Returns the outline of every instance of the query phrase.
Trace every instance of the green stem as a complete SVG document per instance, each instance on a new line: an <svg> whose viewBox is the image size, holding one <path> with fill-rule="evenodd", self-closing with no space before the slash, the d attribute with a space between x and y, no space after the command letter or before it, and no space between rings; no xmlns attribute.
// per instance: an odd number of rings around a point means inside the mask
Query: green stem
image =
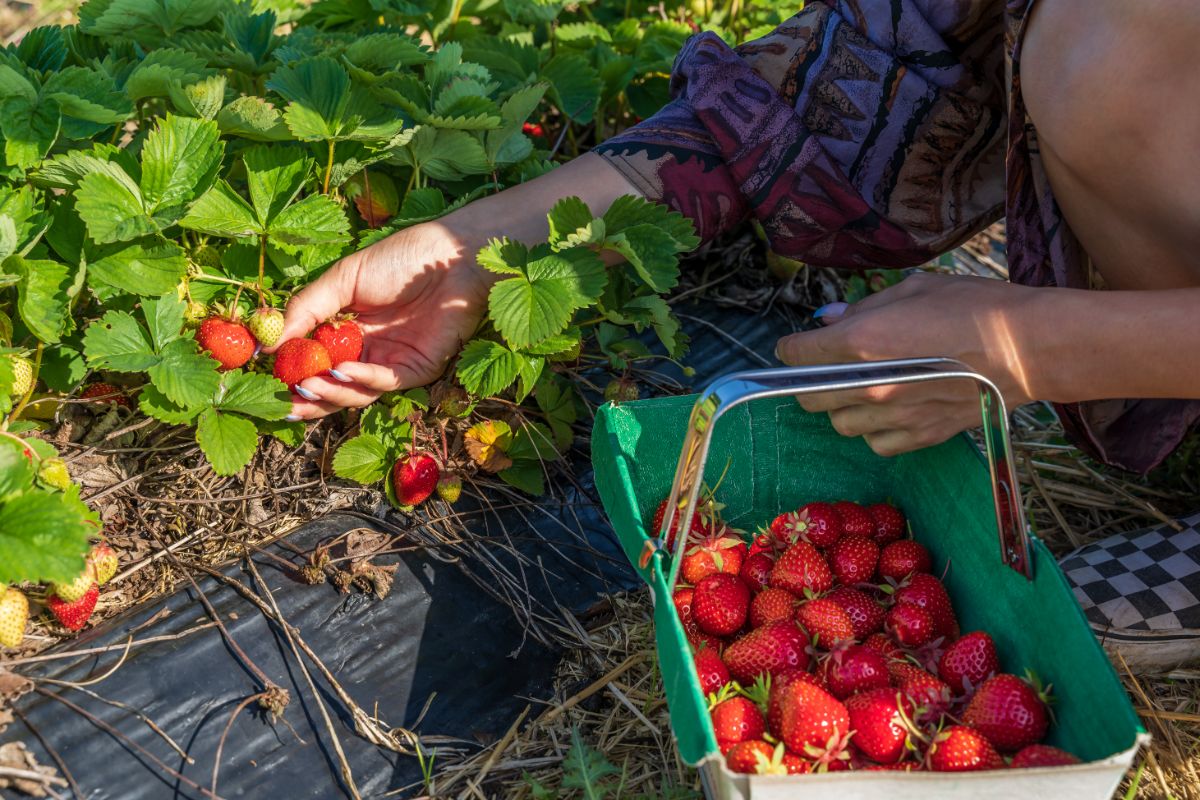
<svg viewBox="0 0 1200 800"><path fill-rule="evenodd" d="M260 234L259 239L258 278L256 287L258 295L260 307L265 306L263 287L265 275L265 263L267 242L267 238L265 234Z"/></svg>
<svg viewBox="0 0 1200 800"><path fill-rule="evenodd" d="M3 430L7 431L8 427L16 420L27 405L31 397L37 382L44 348L44 344L39 340L36 348L32 372L32 377L29 388L23 396L18 404L10 413L3 425Z"/></svg>
<svg viewBox="0 0 1200 800"><path fill-rule="evenodd" d="M322 194L328 194L331 180L332 169L334 162L336 142L333 140L328 140L328 158L324 176Z"/></svg>
<svg viewBox="0 0 1200 800"><path fill-rule="evenodd" d="M451 13L449 26L452 27L456 25L459 19L464 0L454 0L454 2Z"/></svg>
<svg viewBox="0 0 1200 800"><path fill-rule="evenodd" d="M199 281L203 281L221 283L240 287L244 287L248 285L246 282L207 273L201 273L190 277L190 280Z"/></svg>

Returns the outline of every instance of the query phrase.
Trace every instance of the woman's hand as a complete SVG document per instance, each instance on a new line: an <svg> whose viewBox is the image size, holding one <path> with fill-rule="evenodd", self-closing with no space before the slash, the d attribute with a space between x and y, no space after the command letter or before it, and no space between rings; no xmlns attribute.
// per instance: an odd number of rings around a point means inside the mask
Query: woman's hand
<svg viewBox="0 0 1200 800"><path fill-rule="evenodd" d="M834 304L823 317L825 328L790 335L778 341L777 356L788 365L816 364L918 357L952 357L966 363L996 383L1010 409L1034 399L1058 399L1044 395L1037 366L1052 343L1038 340L1038 305L1047 290L1015 285L991 279L917 273L891 288L851 305ZM799 398L802 406L810 412L828 412L835 429L844 436L863 437L877 454L888 456L937 444L980 423L979 391L968 381L945 381L811 395Z"/></svg>
<svg viewBox="0 0 1200 800"><path fill-rule="evenodd" d="M321 322L341 312L353 312L363 333L364 347L360 361L335 364L329 375L303 380L293 398L292 419L314 419L347 407L365 407L387 391L426 384L440 376L448 362L475 332L485 308L491 277L475 263L475 253L483 243L455 233L450 219L413 226L341 260L292 299L287 308L285 329L281 341L305 335Z"/></svg>

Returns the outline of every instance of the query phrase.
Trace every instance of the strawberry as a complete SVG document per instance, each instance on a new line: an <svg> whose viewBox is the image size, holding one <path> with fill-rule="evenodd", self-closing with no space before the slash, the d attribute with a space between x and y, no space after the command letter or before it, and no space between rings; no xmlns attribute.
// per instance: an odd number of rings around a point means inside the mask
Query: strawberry
<svg viewBox="0 0 1200 800"><path fill-rule="evenodd" d="M1031 744L1018 751L1009 765L1013 768L1029 768L1063 766L1080 763L1080 759L1068 752L1049 745L1039 744Z"/></svg>
<svg viewBox="0 0 1200 800"><path fill-rule="evenodd" d="M282 344L276 352L274 368L274 376L286 384L290 390L294 391L296 386L304 380L327 371L333 366L329 353L321 343L311 339L290 339Z"/></svg>
<svg viewBox="0 0 1200 800"><path fill-rule="evenodd" d="M766 732L765 723L762 712L754 702L744 696L736 695L724 697L717 695L717 702L709 712L718 744L724 752L731 746L744 741L758 739Z"/></svg>
<svg viewBox="0 0 1200 800"><path fill-rule="evenodd" d="M702 691L705 697L716 692L730 681L730 673L720 656L714 649L707 647L699 647L695 652L693 659L695 664Z"/></svg>
<svg viewBox="0 0 1200 800"><path fill-rule="evenodd" d="M604 401L617 404L635 401L640 398L640 390L636 382L628 378L613 378L606 386L603 393Z"/></svg>
<svg viewBox="0 0 1200 800"><path fill-rule="evenodd" d="M856 535L870 538L874 536L875 525L873 519L864 507L856 503L848 501L840 501L833 504L833 508L841 524L842 535Z"/></svg>
<svg viewBox="0 0 1200 800"><path fill-rule="evenodd" d="M724 652L723 659L733 678L747 686L762 674L775 675L788 670L805 670L810 660L807 651L809 639L796 623L789 621L775 621L754 630L729 645Z"/></svg>
<svg viewBox="0 0 1200 800"><path fill-rule="evenodd" d="M760 700L761 694L767 694L767 710L768 728L777 737L781 735L784 698L787 687L796 682L804 682L819 687L818 678L802 669L786 669L764 679L760 678L755 684L752 691L756 700Z"/></svg>
<svg viewBox="0 0 1200 800"><path fill-rule="evenodd" d="M694 587L678 587L673 594L673 600L678 617L686 634L690 636L699 631L694 619L692 608L694 593Z"/></svg>
<svg viewBox="0 0 1200 800"><path fill-rule="evenodd" d="M1002 673L989 678L979 686L963 713L962 722L978 731L994 746L1001 751L1010 752L1038 742L1045 736L1049 723L1044 694L1017 676Z"/></svg>
<svg viewBox="0 0 1200 800"><path fill-rule="evenodd" d="M934 622L934 635L949 638L955 638L959 632L959 626L948 593L939 579L926 573L916 573L909 577L905 584L898 588L892 596L896 605L905 604L920 606L929 613Z"/></svg>
<svg viewBox="0 0 1200 800"><path fill-rule="evenodd" d="M336 319L322 323L313 331L312 338L323 345L328 352L331 363L335 366L344 362L358 361L363 351L363 333L358 324L350 319Z"/></svg>
<svg viewBox="0 0 1200 800"><path fill-rule="evenodd" d="M904 652L894 640L888 636L882 633L874 633L867 637L865 641L863 642L865 646L875 650L888 659L899 659L904 657Z"/></svg>
<svg viewBox="0 0 1200 800"><path fill-rule="evenodd" d="M111 546L104 542L100 542L93 546L87 558L88 562L92 569L97 584L102 586L112 579L118 569L119 561L117 553Z"/></svg>
<svg viewBox="0 0 1200 800"><path fill-rule="evenodd" d="M856 639L861 641L882 629L886 609L864 592L848 586L839 586L825 596L842 606L850 617L853 626Z"/></svg>
<svg viewBox="0 0 1200 800"><path fill-rule="evenodd" d="M737 743L726 754L726 765L731 772L742 774L780 774L767 772L776 749L762 739L756 739ZM787 770L780 770L785 775Z"/></svg>
<svg viewBox="0 0 1200 800"><path fill-rule="evenodd" d="M460 498L462 491L462 479L456 474L448 473L441 475L437 483L436 488L439 497L444 501L451 504L455 503Z"/></svg>
<svg viewBox="0 0 1200 800"><path fill-rule="evenodd" d="M33 364L28 358L10 354L9 358L13 373L13 380L11 388L11 397L19 398L30 392L34 383Z"/></svg>
<svg viewBox="0 0 1200 800"><path fill-rule="evenodd" d="M16 647L21 643L28 618L29 606L26 596L16 588L10 587L0 588L0 646L7 647Z"/></svg>
<svg viewBox="0 0 1200 800"><path fill-rule="evenodd" d="M797 609L796 619L819 646L829 649L839 642L854 639L854 628L849 615L837 602L828 598L817 598L804 603Z"/></svg>
<svg viewBox="0 0 1200 800"><path fill-rule="evenodd" d="M829 692L835 697L841 700L859 692L888 687L890 682L887 660L875 650L861 645L850 645L845 647L835 648L821 665L821 673Z"/></svg>
<svg viewBox="0 0 1200 800"><path fill-rule="evenodd" d="M522 126L522 132L526 135L535 138L544 138L545 132L543 126L537 123L525 122Z"/></svg>
<svg viewBox="0 0 1200 800"><path fill-rule="evenodd" d="M854 534L846 534L827 549L828 562L836 579L842 584L851 585L869 582L874 576L880 551L878 546L872 539Z"/></svg>
<svg viewBox="0 0 1200 800"><path fill-rule="evenodd" d="M786 590L775 588L767 588L753 598L750 607L749 616L751 628L759 628L768 623L784 620L791 620L795 613L797 598Z"/></svg>
<svg viewBox="0 0 1200 800"><path fill-rule="evenodd" d="M255 352L255 340L244 324L216 316L205 319L196 332L195 338L202 350L208 351L219 363L222 370L228 370L240 367L247 363Z"/></svg>
<svg viewBox="0 0 1200 800"><path fill-rule="evenodd" d="M949 645L938 663L938 675L944 681L957 693L970 692L990 676L999 671L999 662L994 642L986 632L976 631L967 634Z"/></svg>
<svg viewBox="0 0 1200 800"><path fill-rule="evenodd" d="M285 323L284 315L279 310L267 307L257 309L248 320L247 326L251 333L260 344L265 347L272 347L281 339Z"/></svg>
<svg viewBox="0 0 1200 800"><path fill-rule="evenodd" d="M719 654L724 652L728 641L720 637L710 635L701 631L697 628L693 634L687 634L687 638L690 645L695 648L705 647L710 649Z"/></svg>
<svg viewBox="0 0 1200 800"><path fill-rule="evenodd" d="M796 511L780 515L771 524L771 530L781 542L792 544L802 539L818 547L826 547L834 543L842 533L840 519L831 504L820 502L805 504Z"/></svg>
<svg viewBox="0 0 1200 800"><path fill-rule="evenodd" d="M56 594L50 595L47 600L47 607L53 615L63 626L72 631L77 631L83 628L93 612L98 598L98 587L93 581L84 595L73 601L67 601Z"/></svg>
<svg viewBox="0 0 1200 800"><path fill-rule="evenodd" d="M66 583L55 583L50 586L50 591L64 601L73 602L86 595L95 581L95 577L90 566L85 566L84 570L71 581Z"/></svg>
<svg viewBox="0 0 1200 800"><path fill-rule="evenodd" d="M708 525L705 520L714 518L706 515L707 503L699 503L690 526L691 535L689 539L705 535L708 529ZM654 515L649 535L657 536L662 528L670 498L664 498L660 503ZM682 509L676 512L666 543L668 551L674 552L674 540L679 528Z"/></svg>
<svg viewBox="0 0 1200 800"><path fill-rule="evenodd" d="M927 754L928 765L931 770L943 772L988 770L1005 768L1005 762L986 738L973 729L959 725L954 725L940 732L935 738Z"/></svg>
<svg viewBox="0 0 1200 800"><path fill-rule="evenodd" d="M914 714L913 702L892 688L882 687L856 694L845 701L851 727L855 731L853 742L868 758L883 764L897 763L911 746L909 738L909 722Z"/></svg>
<svg viewBox="0 0 1200 800"><path fill-rule="evenodd" d="M822 593L829 590L833 584L833 577L828 564L823 557L810 542L800 541L792 545L777 559L769 577L769 584L773 587L785 589L797 595L803 595L807 589L815 593Z"/></svg>
<svg viewBox="0 0 1200 800"><path fill-rule="evenodd" d="M913 540L903 539L886 544L880 551L877 570L880 578L899 582L915 572L928 572L931 568L931 559L928 550L921 544Z"/></svg>
<svg viewBox="0 0 1200 800"><path fill-rule="evenodd" d="M922 607L910 604L896 604L888 611L885 620L885 627L900 645L911 648L917 648L929 643L935 638L935 624L932 616Z"/></svg>
<svg viewBox="0 0 1200 800"><path fill-rule="evenodd" d="M430 455L420 452L414 452L397 460L392 470L392 478L396 499L401 506L416 506L423 502L435 491L440 475L440 469L437 463Z"/></svg>
<svg viewBox="0 0 1200 800"><path fill-rule="evenodd" d="M846 738L851 729L848 711L842 703L823 689L805 681L795 681L784 690L780 699L782 705L781 736L788 749L805 754L817 759L822 764L827 764L836 759L845 752Z"/></svg>
<svg viewBox="0 0 1200 800"><path fill-rule="evenodd" d="M104 402L111 405L118 405L128 408L132 407L128 397L124 396L119 388L106 382L97 382L86 387L80 394L80 399L89 401Z"/></svg>
<svg viewBox="0 0 1200 800"><path fill-rule="evenodd" d="M717 530L704 536L686 550L682 558L680 573L687 583L698 584L704 577L721 572L738 575L745 559L747 544L737 536L730 533L728 528L721 526Z"/></svg>
<svg viewBox="0 0 1200 800"><path fill-rule="evenodd" d="M921 717L935 720L950 709L952 698L950 687L938 677L907 661L893 661L888 664L888 670L893 685L906 696L920 706Z"/></svg>
<svg viewBox="0 0 1200 800"><path fill-rule="evenodd" d="M764 552L758 552L747 555L739 573L742 578L754 593L758 593L764 590L769 585L769 574L774 565L774 560Z"/></svg>
<svg viewBox="0 0 1200 800"><path fill-rule="evenodd" d="M874 524L873 537L882 548L891 542L904 538L907 528L907 522L902 512L894 506L884 503L868 506L866 510L871 517Z"/></svg>
<svg viewBox="0 0 1200 800"><path fill-rule="evenodd" d="M701 631L718 636L726 636L738 631L745 623L748 615L750 596L749 588L737 575L724 572L718 572L703 579L696 585L693 599L692 610L695 621Z"/></svg>
<svg viewBox="0 0 1200 800"><path fill-rule="evenodd" d="M895 771L912 772L921 770L921 765L914 762L898 762L890 764L874 764L861 768L865 771Z"/></svg>

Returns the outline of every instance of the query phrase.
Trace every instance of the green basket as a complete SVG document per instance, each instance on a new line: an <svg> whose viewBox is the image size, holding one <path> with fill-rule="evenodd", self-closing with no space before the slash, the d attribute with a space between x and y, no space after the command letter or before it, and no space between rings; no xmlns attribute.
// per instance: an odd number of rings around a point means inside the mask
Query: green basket
<svg viewBox="0 0 1200 800"><path fill-rule="evenodd" d="M699 397L677 397L604 406L597 415L592 443L596 482L604 506L629 559L649 585L654 599L657 650L678 750L687 763L702 767L706 791L715 797L789 797L776 787L805 787L804 798L824 796L817 787L829 785L833 796L843 796L849 786L912 781L915 796L927 797L941 785L953 793L969 786L977 797L1011 797L1043 789L1027 783L1032 777L1063 797L1109 797L1146 735L1109 661L1096 640L1053 557L1041 542L1030 536L1027 562L1011 564L1031 572L1032 578L1004 564L997 538L997 513L1005 494L1020 509L1016 489L998 491L982 454L965 435L938 446L892 458L877 457L861 440L838 436L824 415L806 414L793 399L773 397L740 404L717 400L711 388ZM1091 762L1074 767L949 776L926 773L852 773L747 779L724 770L685 635L669 597L669 555L654 545L662 542L646 530L658 503L671 491L678 464L698 461L680 458L691 413L723 402L730 407L712 416L713 430L706 467L701 453L699 471L710 485L729 467L718 494L730 524L749 530L767 522L781 510L819 499L847 499L867 504L889 499L905 511L917 539L929 549L955 604L964 631L985 629L994 637L1007 669L1031 669L1054 687L1056 720L1049 741ZM1000 424L1003 452L1007 454L1007 433ZM758 371L756 377L781 371Z"/></svg>

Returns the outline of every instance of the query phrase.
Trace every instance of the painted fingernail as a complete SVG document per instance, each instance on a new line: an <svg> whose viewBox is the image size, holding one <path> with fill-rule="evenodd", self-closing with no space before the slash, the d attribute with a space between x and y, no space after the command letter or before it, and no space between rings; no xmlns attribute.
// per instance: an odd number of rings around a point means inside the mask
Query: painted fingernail
<svg viewBox="0 0 1200 800"><path fill-rule="evenodd" d="M329 375L338 381L346 383L351 382L351 379L343 373L335 369L330 368L328 371Z"/></svg>
<svg viewBox="0 0 1200 800"><path fill-rule="evenodd" d="M300 420L302 418L298 415L294 414L289 414L284 418L286 422L295 422Z"/></svg>
<svg viewBox="0 0 1200 800"><path fill-rule="evenodd" d="M818 320L827 317L837 317L842 316L848 307L848 304L844 302L834 302L823 305L813 312L813 318Z"/></svg>
<svg viewBox="0 0 1200 800"><path fill-rule="evenodd" d="M303 398L307 400L316 402L321 400L320 396L315 393L300 386L295 386L295 392Z"/></svg>
<svg viewBox="0 0 1200 800"><path fill-rule="evenodd" d="M256 344L254 351L251 358L254 359L258 357L262 353L262 348L261 344Z"/></svg>

